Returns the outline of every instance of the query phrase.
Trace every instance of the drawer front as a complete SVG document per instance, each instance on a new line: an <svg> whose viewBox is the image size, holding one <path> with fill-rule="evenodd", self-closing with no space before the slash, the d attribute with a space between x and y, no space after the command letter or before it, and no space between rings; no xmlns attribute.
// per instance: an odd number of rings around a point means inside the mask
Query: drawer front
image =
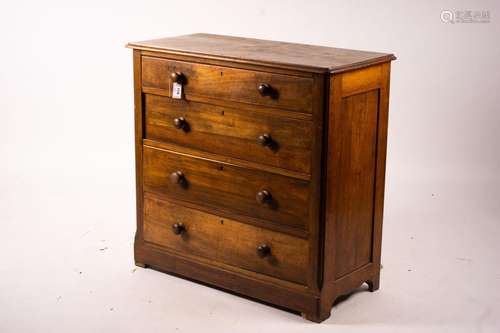
<svg viewBox="0 0 500 333"><path fill-rule="evenodd" d="M144 200L144 218L143 233L145 241L156 244L174 251L182 255L192 255L216 261L298 283L305 284L308 250L307 240L249 225L196 210L183 207L151 196L146 193ZM176 233L174 231L173 224L177 224ZM261 249L269 249L268 253ZM256 250L260 246L261 252Z"/></svg>
<svg viewBox="0 0 500 333"><path fill-rule="evenodd" d="M262 72L225 67L183 62L144 56L142 60L142 83L143 87L166 90L167 96L171 96L172 84L171 74L178 72L182 73L185 98L188 100L193 96L205 97L285 109L307 113L312 113L312 92L313 82L312 78ZM259 91L259 86L267 84L269 88L264 91L264 96Z"/></svg>
<svg viewBox="0 0 500 333"><path fill-rule="evenodd" d="M170 142L209 152L309 174L310 173L311 153L312 123L308 121L302 121L284 118L269 114L244 111L201 103L181 101L159 96L146 94L146 115L145 136L149 139Z"/></svg>
<svg viewBox="0 0 500 333"><path fill-rule="evenodd" d="M225 163L197 158L146 146L143 147L144 176L144 190L162 194L180 200L192 202L197 204L220 207L235 213L299 228L306 229L310 196L309 182L289 177L257 170L252 170Z"/></svg>

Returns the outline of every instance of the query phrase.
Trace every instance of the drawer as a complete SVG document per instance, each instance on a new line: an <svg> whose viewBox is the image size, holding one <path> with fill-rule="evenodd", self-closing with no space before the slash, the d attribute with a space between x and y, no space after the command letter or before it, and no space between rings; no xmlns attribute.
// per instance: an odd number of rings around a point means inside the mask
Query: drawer
<svg viewBox="0 0 500 333"><path fill-rule="evenodd" d="M171 142L192 148L281 168L309 174L310 170L312 137L312 122L285 118L272 114L261 112L251 112L207 104L177 100L160 96L146 94L145 99L146 110L145 131L145 137L149 139Z"/></svg>
<svg viewBox="0 0 500 333"><path fill-rule="evenodd" d="M313 78L303 77L255 71L225 67L176 61L159 58L142 56L142 86L146 88L162 89L167 96L171 96L172 84L171 73L182 73L184 95L188 101L193 97L204 97L217 99L285 109L307 113L312 113ZM263 91L264 96L258 91L261 85L268 88Z"/></svg>
<svg viewBox="0 0 500 333"><path fill-rule="evenodd" d="M164 247L181 255L188 255L200 257L283 279L298 283L305 284L306 271L308 256L308 245L307 240L249 225L196 210L180 206L167 201L157 199L145 193L144 202L144 214L143 235L145 241ZM260 251L256 250L260 246Z"/></svg>
<svg viewBox="0 0 500 333"><path fill-rule="evenodd" d="M143 174L144 190L160 194L180 200L217 208L221 208L239 215L244 215L294 227L305 229L308 220L310 193L310 183L306 181L289 177L257 170L246 169L235 165L193 157L160 149L143 146L143 157L144 169Z"/></svg>

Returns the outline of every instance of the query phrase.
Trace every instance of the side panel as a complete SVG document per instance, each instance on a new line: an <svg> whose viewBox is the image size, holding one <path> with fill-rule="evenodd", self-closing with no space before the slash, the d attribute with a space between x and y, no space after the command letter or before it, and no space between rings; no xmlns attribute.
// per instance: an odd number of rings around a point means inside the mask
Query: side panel
<svg viewBox="0 0 500 333"><path fill-rule="evenodd" d="M337 250L335 258L336 266L335 278L341 277L370 262L372 255L372 244L375 168L377 120L378 116L378 89L343 98L339 118L341 125L336 132L338 143L336 152L339 159L335 173L338 180L337 188L338 194L335 204L337 208L336 241Z"/></svg>
<svg viewBox="0 0 500 333"><path fill-rule="evenodd" d="M328 148L326 160L327 175L326 186L324 261L325 298L324 306L327 307L337 296L349 292L364 282L368 282L372 290L378 288L380 260L386 147L390 62L340 74L332 75L330 82L330 95L328 127Z"/></svg>

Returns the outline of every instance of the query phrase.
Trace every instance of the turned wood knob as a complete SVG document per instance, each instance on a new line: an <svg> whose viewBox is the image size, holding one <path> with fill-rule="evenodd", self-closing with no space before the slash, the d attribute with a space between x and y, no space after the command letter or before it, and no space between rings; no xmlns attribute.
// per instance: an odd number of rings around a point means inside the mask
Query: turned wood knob
<svg viewBox="0 0 500 333"><path fill-rule="evenodd" d="M256 250L257 255L261 258L263 258L271 254L271 247L266 244L262 244L258 246Z"/></svg>
<svg viewBox="0 0 500 333"><path fill-rule="evenodd" d="M186 229L183 223L174 223L172 226L172 232L173 230L174 234L179 235L184 232L186 231Z"/></svg>
<svg viewBox="0 0 500 333"><path fill-rule="evenodd" d="M271 86L269 84L265 83L258 85L258 90L261 96L267 96L271 95L273 90Z"/></svg>
<svg viewBox="0 0 500 333"><path fill-rule="evenodd" d="M180 171L176 171L172 173L169 178L170 178L171 183L176 184L181 184L185 181L185 177L183 173Z"/></svg>
<svg viewBox="0 0 500 333"><path fill-rule="evenodd" d="M181 84L183 83L185 78L184 76L185 75L180 72L172 72L170 76L172 81L173 82Z"/></svg>
<svg viewBox="0 0 500 333"><path fill-rule="evenodd" d="M174 118L173 123L175 128L180 129L184 129L187 125L187 121L182 117L176 117L178 118Z"/></svg>
<svg viewBox="0 0 500 333"><path fill-rule="evenodd" d="M258 138L259 143L263 146L270 146L272 144L273 140L269 134L266 133L261 135Z"/></svg>
<svg viewBox="0 0 500 333"><path fill-rule="evenodd" d="M257 202L263 204L270 201L272 197L269 191L265 190L261 190L256 194L256 198Z"/></svg>

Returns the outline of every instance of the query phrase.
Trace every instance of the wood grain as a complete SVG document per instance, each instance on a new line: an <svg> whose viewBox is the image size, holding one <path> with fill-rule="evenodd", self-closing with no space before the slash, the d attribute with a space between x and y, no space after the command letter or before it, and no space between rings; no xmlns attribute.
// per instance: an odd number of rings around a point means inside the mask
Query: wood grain
<svg viewBox="0 0 500 333"><path fill-rule="evenodd" d="M379 105L377 137L377 153L375 175L374 217L372 261L374 267L372 276L368 280L371 292L377 290L379 286L381 263L382 232L384 203L385 180L387 148L388 126L389 100L390 77L391 64L386 62L382 67L381 85L379 93Z"/></svg>
<svg viewBox="0 0 500 333"><path fill-rule="evenodd" d="M173 273L199 281L231 291L277 305L298 311L313 313L318 305L318 295L313 293L308 292L307 288L298 284L293 284L285 280L278 279L260 274L248 274L248 271L243 270L237 271L226 265L211 261L204 260L203 258L189 258L177 255L173 252L166 251L164 248L147 243L142 243L136 242L134 249L139 259L150 263L150 267L159 270Z"/></svg>
<svg viewBox="0 0 500 333"><path fill-rule="evenodd" d="M312 122L295 120L284 117L266 113L258 113L200 103L175 100L165 97L146 94L145 99L146 118L145 135L147 139L170 142L200 150L299 172L309 175L311 168ZM259 141L259 135L268 134L272 140L269 146L263 146ZM186 121L186 127L179 130L173 124L174 119L181 117Z"/></svg>
<svg viewBox="0 0 500 333"><path fill-rule="evenodd" d="M256 227L218 216L183 207L175 204L146 195L144 203L144 240L173 250L181 255L190 254L218 261L260 273L285 279L294 282L304 284L308 257L308 244L306 240ZM264 258L257 257L256 248L262 244L267 244L271 249L271 254ZM171 226L176 223L183 223L187 231L181 235L177 235L172 232Z"/></svg>
<svg viewBox="0 0 500 333"><path fill-rule="evenodd" d="M171 73L180 72L185 76L184 93L184 98L189 101L192 96L198 96L271 107L285 109L307 113L311 113L312 93L312 79L302 77L238 69L228 67L204 65L143 56L142 63L142 81L143 87L160 89L170 94L172 88ZM268 83L277 92L272 96L261 96L258 90L259 84Z"/></svg>
<svg viewBox="0 0 500 333"><path fill-rule="evenodd" d="M134 50L133 55L133 59L134 95L134 102L135 106L134 111L134 118L135 162L136 204L136 221L137 225L135 239L138 240L142 239L143 211L143 176L142 145L144 124L143 101L141 90L141 50Z"/></svg>
<svg viewBox="0 0 500 333"><path fill-rule="evenodd" d="M345 97L368 91L373 90L380 88L382 75L382 69L383 65L377 65L365 69L361 69L345 73L342 76L342 95Z"/></svg>
<svg viewBox="0 0 500 333"><path fill-rule="evenodd" d="M373 90L368 92L344 98L342 102L340 121L343 125L337 133L339 144L339 154L341 158L337 166L337 178L341 179L336 190L343 195L338 195L336 235L337 250L335 259L336 265L336 279L370 262L372 253L373 206L375 175L376 145L378 110L378 90Z"/></svg>
<svg viewBox="0 0 500 333"><path fill-rule="evenodd" d="M356 72L333 75L330 80L328 124L327 129L328 145L325 162L326 176L324 241L323 272L323 287L317 312L312 314L307 318L316 321L321 321L329 317L331 306L336 299L366 282L370 291L378 290L380 271L380 259L382 224L381 214L383 198L383 175L385 171L385 161L387 129L387 113L389 64L385 64L381 67L364 69Z"/></svg>
<svg viewBox="0 0 500 333"><path fill-rule="evenodd" d="M309 182L259 171L251 170L219 162L205 160L169 151L144 146L144 189L153 192L177 199L197 203L216 205L239 213L266 220L271 223L284 224L305 230L309 216L307 207L310 198L309 187ZM264 189L268 190L272 194L273 200L268 204L259 204L256 199L257 193ZM185 175L186 185L172 184L169 179L170 174L178 170Z"/></svg>
<svg viewBox="0 0 500 333"><path fill-rule="evenodd" d="M135 98L137 225L134 252L137 265L174 273L298 311L308 320L319 322L329 318L333 301L366 282L371 292L379 289L390 70L392 55L204 34L130 44L134 51L134 90ZM172 77L183 82L183 100L171 100Z"/></svg>
<svg viewBox="0 0 500 333"><path fill-rule="evenodd" d="M250 169L267 172L294 178L305 180L310 180L312 176L306 174L287 169L279 168L257 162L253 162L245 160L203 151L180 145L175 143L164 141L160 141L148 139L143 140L144 145L166 150L178 152L187 155L196 156L206 160L211 160L215 162L222 162L228 164Z"/></svg>
<svg viewBox="0 0 500 333"><path fill-rule="evenodd" d="M195 34L130 43L128 47L133 48L180 55L189 55L207 59L222 59L236 63L251 64L267 67L285 68L310 72L328 73L339 72L394 60L395 58L393 54L362 51L320 46L247 38L199 33Z"/></svg>

